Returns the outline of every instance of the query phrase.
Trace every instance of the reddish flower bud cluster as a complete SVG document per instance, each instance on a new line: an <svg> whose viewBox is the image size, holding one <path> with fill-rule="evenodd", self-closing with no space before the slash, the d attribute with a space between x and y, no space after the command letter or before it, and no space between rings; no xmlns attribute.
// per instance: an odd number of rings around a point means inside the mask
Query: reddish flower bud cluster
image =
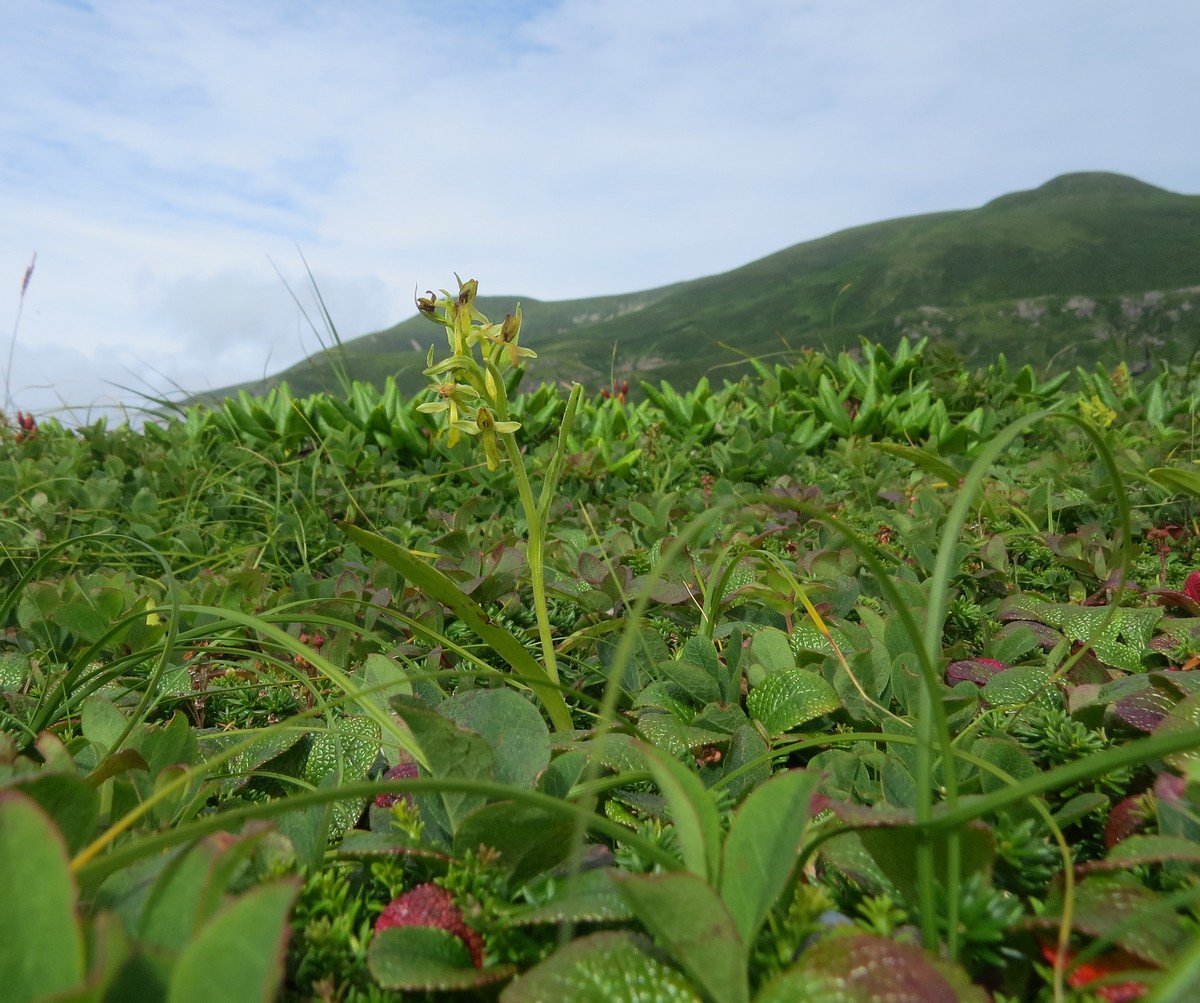
<svg viewBox="0 0 1200 1003"><path fill-rule="evenodd" d="M377 933L390 927L430 927L444 930L460 939L468 949L474 966L480 969L483 965L484 944L480 934L468 926L451 893L434 883L423 883L396 898L385 908L376 921L374 928Z"/></svg>
<svg viewBox="0 0 1200 1003"><path fill-rule="evenodd" d="M614 381L611 389L607 387L601 389L600 394L601 398L606 399L615 398L622 404L626 403L628 394L630 389L628 380Z"/></svg>
<svg viewBox="0 0 1200 1003"><path fill-rule="evenodd" d="M16 415L18 429L15 438L18 443L34 437L36 435L38 428L36 420L33 415L18 411Z"/></svg>

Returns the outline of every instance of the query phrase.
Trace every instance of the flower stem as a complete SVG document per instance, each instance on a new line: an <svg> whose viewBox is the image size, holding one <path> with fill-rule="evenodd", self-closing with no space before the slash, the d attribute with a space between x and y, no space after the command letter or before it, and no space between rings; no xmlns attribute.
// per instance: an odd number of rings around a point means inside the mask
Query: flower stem
<svg viewBox="0 0 1200 1003"><path fill-rule="evenodd" d="M527 543L527 558L532 586L534 607L543 653L543 665L550 680L557 684L559 679L551 625L549 621L545 586L544 551L544 526L532 491L527 472L513 433L501 433L500 437L503 441L516 478L519 496L525 513L528 530Z"/></svg>

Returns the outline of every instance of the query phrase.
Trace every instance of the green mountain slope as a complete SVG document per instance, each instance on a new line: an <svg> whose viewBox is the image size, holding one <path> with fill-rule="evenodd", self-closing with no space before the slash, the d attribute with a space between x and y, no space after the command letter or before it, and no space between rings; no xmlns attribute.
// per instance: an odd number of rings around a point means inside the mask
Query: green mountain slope
<svg viewBox="0 0 1200 1003"><path fill-rule="evenodd" d="M891 345L904 333L946 342L974 362L1005 352L1014 363L1088 365L1121 357L1185 360L1200 346L1200 196L1175 194L1125 176L1105 173L1064 174L1034 190L1004 195L977 209L935 213L860 226L788 248L727 273L632 294L556 302L524 299L524 341L540 353L535 370L538 380L580 380L593 389L616 378L666 379L685 386L703 375L737 377L744 368L744 356L794 352L807 345L833 349L854 345L862 335ZM377 382L395 373L403 389L418 390L427 349L443 333L421 317L413 317L391 328L345 343L345 359L353 377ZM248 389L259 390L285 379L298 394L337 385L324 352ZM501 320L519 297L479 297L480 308L492 319Z"/></svg>

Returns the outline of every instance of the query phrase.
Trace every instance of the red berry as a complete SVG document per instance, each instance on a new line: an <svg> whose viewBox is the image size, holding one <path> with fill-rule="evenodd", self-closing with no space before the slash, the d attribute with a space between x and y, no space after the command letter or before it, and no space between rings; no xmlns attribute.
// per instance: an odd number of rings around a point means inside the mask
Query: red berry
<svg viewBox="0 0 1200 1003"><path fill-rule="evenodd" d="M392 901L377 918L374 927L376 932L392 927L431 927L441 929L459 938L467 948L475 968L481 968L483 964L483 942L479 933L468 926L451 893L434 883L422 883Z"/></svg>
<svg viewBox="0 0 1200 1003"><path fill-rule="evenodd" d="M419 770L417 764L411 760L405 760L388 769L384 775L383 779L387 780L415 778L419 776ZM411 807L414 803L412 796L408 794L394 794L380 793L374 801L375 807L389 808L402 799L408 802Z"/></svg>

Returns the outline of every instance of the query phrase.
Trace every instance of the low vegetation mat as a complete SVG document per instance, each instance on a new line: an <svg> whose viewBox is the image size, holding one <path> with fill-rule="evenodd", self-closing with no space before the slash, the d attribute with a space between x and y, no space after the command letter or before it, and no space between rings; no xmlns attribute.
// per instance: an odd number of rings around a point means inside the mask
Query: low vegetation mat
<svg viewBox="0 0 1200 1003"><path fill-rule="evenodd" d="M535 355L520 344L521 310L490 323L470 281L418 301L449 347L426 361L430 390L415 397L348 381L344 393L294 397L285 386L129 425L69 428L22 414L0 428L0 666L0 980L7 1000L419 1000L765 1003L1189 1001L1200 998L1200 470L1196 468L1200 378L1180 367L1131 376L1126 367L1046 375L998 361L976 372L927 342L798 356L722 386L619 385L590 400L578 388L518 388Z"/></svg>

